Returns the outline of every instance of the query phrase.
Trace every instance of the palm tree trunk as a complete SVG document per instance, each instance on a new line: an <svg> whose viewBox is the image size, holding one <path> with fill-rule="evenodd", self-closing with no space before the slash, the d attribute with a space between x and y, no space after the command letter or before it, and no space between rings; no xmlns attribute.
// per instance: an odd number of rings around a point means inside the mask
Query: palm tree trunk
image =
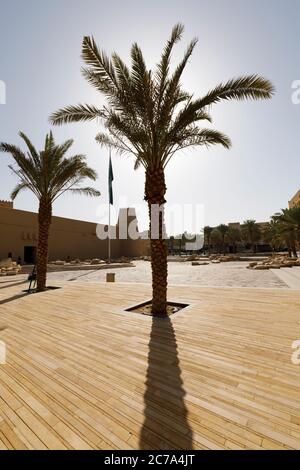
<svg viewBox="0 0 300 470"><path fill-rule="evenodd" d="M165 237L164 214L164 209L166 188L164 170L160 168L146 170L145 195L145 199L148 203L150 240L151 252L152 282L152 315L167 315L167 276L168 272L167 259L167 247Z"/></svg>
<svg viewBox="0 0 300 470"><path fill-rule="evenodd" d="M252 248L252 252L254 255L256 251L255 248L255 243L252 236L251 235L250 240Z"/></svg>
<svg viewBox="0 0 300 470"><path fill-rule="evenodd" d="M293 256L294 258L298 258L296 246L293 242L292 248Z"/></svg>
<svg viewBox="0 0 300 470"><path fill-rule="evenodd" d="M41 292L45 290L46 286L47 267L48 257L48 251L49 231L51 222L52 212L52 207L50 202L41 199L39 206L38 220L39 226L38 240L37 261L37 292Z"/></svg>

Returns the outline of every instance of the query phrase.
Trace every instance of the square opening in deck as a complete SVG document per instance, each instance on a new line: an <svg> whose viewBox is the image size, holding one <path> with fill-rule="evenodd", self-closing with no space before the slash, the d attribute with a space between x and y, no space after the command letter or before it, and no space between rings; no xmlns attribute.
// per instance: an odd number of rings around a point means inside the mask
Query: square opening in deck
<svg viewBox="0 0 300 470"><path fill-rule="evenodd" d="M125 309L125 311L139 313L145 315L159 317L164 318L165 316L166 315L156 314L151 312L152 302L152 300L149 300L142 303L136 305L129 308ZM176 302L167 302L167 316L170 316L180 311L189 306L189 304Z"/></svg>

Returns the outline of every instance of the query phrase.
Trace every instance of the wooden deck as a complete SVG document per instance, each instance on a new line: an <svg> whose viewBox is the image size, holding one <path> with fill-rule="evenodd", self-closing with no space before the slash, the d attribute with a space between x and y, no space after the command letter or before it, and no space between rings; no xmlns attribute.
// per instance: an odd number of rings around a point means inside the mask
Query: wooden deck
<svg viewBox="0 0 300 470"><path fill-rule="evenodd" d="M0 330L0 339L7 343L7 363L0 366L0 449L191 449L275 449L285 448L300 449L300 367L291 363L291 342L300 338L300 292L285 290L229 289L180 286L169 288L169 300L189 302L190 307L166 321L123 311L128 307L149 298L149 287L145 285L69 283L60 290L16 298L23 286L11 281L12 287L0 280Z"/></svg>

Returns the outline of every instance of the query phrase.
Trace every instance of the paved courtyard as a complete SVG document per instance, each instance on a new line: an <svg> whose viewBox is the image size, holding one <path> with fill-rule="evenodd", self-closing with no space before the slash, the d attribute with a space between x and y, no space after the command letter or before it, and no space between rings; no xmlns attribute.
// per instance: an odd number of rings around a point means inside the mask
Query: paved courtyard
<svg viewBox="0 0 300 470"><path fill-rule="evenodd" d="M170 285L178 285L183 284L205 286L234 287L288 288L286 283L282 280L273 271L257 271L246 269L248 262L230 262L219 264L211 264L203 266L191 266L191 262L171 262L168 264L169 276L168 280ZM116 282L151 283L151 266L149 262L143 261L134 261L135 267L116 269L112 270L116 275ZM50 273L48 276L49 281L57 281L90 282L101 282L105 281L107 270L100 270L95 268L90 271L71 271Z"/></svg>

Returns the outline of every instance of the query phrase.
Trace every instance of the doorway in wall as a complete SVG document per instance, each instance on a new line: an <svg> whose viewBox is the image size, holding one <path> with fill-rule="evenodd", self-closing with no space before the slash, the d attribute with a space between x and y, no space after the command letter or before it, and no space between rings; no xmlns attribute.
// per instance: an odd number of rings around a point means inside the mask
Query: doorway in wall
<svg viewBox="0 0 300 470"><path fill-rule="evenodd" d="M29 264L35 264L36 262L36 252L37 250L35 246L24 246L24 263Z"/></svg>

